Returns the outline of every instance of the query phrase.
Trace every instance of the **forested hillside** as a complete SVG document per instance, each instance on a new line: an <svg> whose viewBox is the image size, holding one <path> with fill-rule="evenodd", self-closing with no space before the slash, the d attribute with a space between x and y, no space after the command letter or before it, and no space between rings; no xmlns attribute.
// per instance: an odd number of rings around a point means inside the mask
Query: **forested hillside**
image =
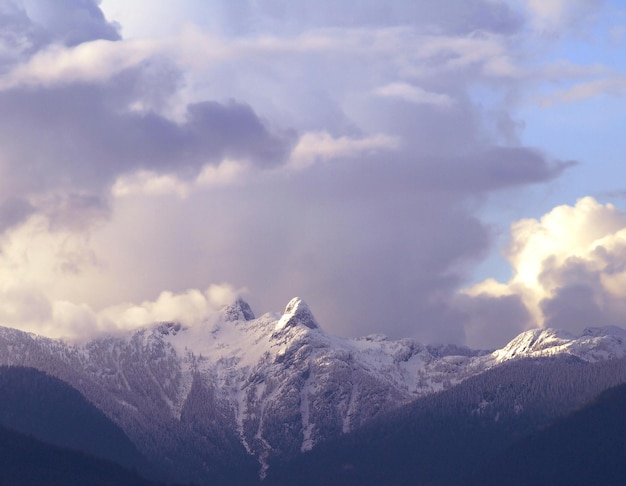
<svg viewBox="0 0 626 486"><path fill-rule="evenodd" d="M620 385L602 393L593 402L522 440L508 448L484 466L471 482L472 486L493 486L505 484L511 486L540 485L585 486L589 485L620 486L626 484L626 385Z"/></svg>
<svg viewBox="0 0 626 486"><path fill-rule="evenodd" d="M563 415L587 403L605 389L626 381L626 359L591 364L572 357L562 356L555 358L527 359L510 362L467 380L449 390L423 398L383 417L350 434L323 444L291 462L271 465L269 484L345 485L418 484L457 486L466 482L486 464L509 446Z"/></svg>
<svg viewBox="0 0 626 486"><path fill-rule="evenodd" d="M50 444L87 453L97 457L114 461L129 468L133 467L142 470L149 470L148 464L122 430L86 399L76 390L65 382L32 368L0 366L0 425L4 426Z"/></svg>
<svg viewBox="0 0 626 486"><path fill-rule="evenodd" d="M34 438L0 426L0 485L5 486L121 486L158 486L162 483L151 482L140 477L137 472L123 467L113 462L95 458L84 453L58 447L39 441Z"/></svg>

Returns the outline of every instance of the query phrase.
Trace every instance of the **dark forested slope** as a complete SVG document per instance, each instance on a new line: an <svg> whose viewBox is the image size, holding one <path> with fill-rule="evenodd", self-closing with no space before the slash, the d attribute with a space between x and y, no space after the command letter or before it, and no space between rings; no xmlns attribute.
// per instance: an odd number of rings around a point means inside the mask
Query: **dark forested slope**
<svg viewBox="0 0 626 486"><path fill-rule="evenodd" d="M473 479L472 485L560 485L566 486L582 485L626 485L626 385L621 385L604 392L590 404L511 446L484 467Z"/></svg>
<svg viewBox="0 0 626 486"><path fill-rule="evenodd" d="M129 468L133 467L143 470L148 468L147 463L121 429L107 418L104 414L89 402L76 390L64 382L32 368L0 366L0 425L25 434L45 442L62 447L85 452L94 456L114 461Z"/></svg>
<svg viewBox="0 0 626 486"><path fill-rule="evenodd" d="M0 426L0 485L5 486L86 486L157 486L157 484L141 478L137 473L110 461L95 458L86 454L47 444L28 436Z"/></svg>
<svg viewBox="0 0 626 486"><path fill-rule="evenodd" d="M626 360L615 360L591 364L572 357L563 356L555 358L527 359L510 362L474 377L446 391L426 397L381 418L346 436L323 444L290 462L272 464L267 484L348 485L460 485L509 446L563 415L581 406L609 387L626 381Z"/></svg>

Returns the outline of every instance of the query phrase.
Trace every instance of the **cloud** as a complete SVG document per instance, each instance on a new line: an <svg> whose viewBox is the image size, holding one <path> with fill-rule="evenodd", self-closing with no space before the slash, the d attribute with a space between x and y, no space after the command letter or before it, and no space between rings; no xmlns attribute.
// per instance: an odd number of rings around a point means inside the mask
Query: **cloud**
<svg viewBox="0 0 626 486"><path fill-rule="evenodd" d="M617 96L624 91L624 75L600 63L588 64L577 64L564 60L560 60L544 65L533 70L529 70L526 75L529 81L543 86L541 93L532 96L532 101L544 107L559 104L574 103L594 97L605 95L612 95Z"/></svg>
<svg viewBox="0 0 626 486"><path fill-rule="evenodd" d="M103 39L116 40L120 38L117 25L107 21L99 7L100 0L60 0L52 4L44 0L23 0L17 4L22 4L25 12L34 27L42 32L47 38L47 42L59 42L70 46L96 39Z"/></svg>
<svg viewBox="0 0 626 486"><path fill-rule="evenodd" d="M461 305L497 307L504 299L524 303L517 313L519 318L511 320L511 312L498 312L492 321L501 320L494 327L513 333L532 326L555 327L578 333L588 326L620 325L626 316L626 307L623 303L626 296L626 264L626 213L609 204L602 205L591 197L581 198L574 206L558 206L538 220L532 219L520 220L511 226L511 241L505 255L513 268L513 276L507 284L487 281L467 290Z"/></svg>
<svg viewBox="0 0 626 486"><path fill-rule="evenodd" d="M161 174L156 172L143 170L119 177L111 189L111 194L115 197L138 195L155 196L173 194L181 198L187 197L191 192L214 187L243 184L248 176L254 172L250 165L244 162L229 159L225 159L217 165L207 164L201 169L196 177L190 180L182 179L173 174Z"/></svg>
<svg viewBox="0 0 626 486"><path fill-rule="evenodd" d="M530 319L530 315L521 297L515 294L506 294L502 295L477 292L470 296L462 293L454 297L454 305L458 310L465 334L465 343L470 347L486 349L495 349L510 341L513 336L527 329Z"/></svg>
<svg viewBox="0 0 626 486"><path fill-rule="evenodd" d="M592 14L602 6L603 0L525 0L526 9L531 19L532 25L539 32L552 35L562 33L564 30L573 28L589 18Z"/></svg>
<svg viewBox="0 0 626 486"><path fill-rule="evenodd" d="M122 333L159 322L176 322L188 326L201 325L215 317L223 306L234 302L241 291L236 291L227 285L213 285L204 291L192 289L179 293L164 291L153 301L146 301L136 304L131 303L121 304L105 308L97 312L88 305L62 300L52 301L35 289L17 288L0 294L4 301L0 308L0 319L13 327L28 331L32 331L52 337L81 341L96 336Z"/></svg>
<svg viewBox="0 0 626 486"><path fill-rule="evenodd" d="M334 137L326 132L309 132L301 135L291 154L291 167L302 168L322 160L330 160L344 158L352 158L366 154L381 151L393 151L399 148L399 140L391 136L381 134L360 138L351 138L346 136Z"/></svg>
<svg viewBox="0 0 626 486"><path fill-rule="evenodd" d="M447 107L451 106L454 102L452 98L447 95L427 91L418 86L414 86L407 83L393 83L376 89L375 92L381 96L383 96L402 99L414 103L432 104L436 106Z"/></svg>
<svg viewBox="0 0 626 486"><path fill-rule="evenodd" d="M14 287L0 293L2 304L0 307L0 318L3 322L14 324L18 327L26 323L35 325L31 329L39 330L41 322L50 322L52 319L52 310L49 302L42 293L35 289L30 289L26 287Z"/></svg>
<svg viewBox="0 0 626 486"><path fill-rule="evenodd" d="M58 314L57 301L63 300L55 292L59 290L62 295L67 284L86 271L97 268L97 259L89 247L88 236L63 229L57 224L52 225L51 219L30 211L22 223L5 228L1 240L0 273L9 276L0 282L0 322L5 325L29 331L56 336L74 335L72 326L68 326L68 310ZM95 332L96 328L89 328L93 320L86 320L82 325L90 336ZM67 303L61 306L67 309L81 306ZM60 316L64 317L60 320L56 318Z"/></svg>
<svg viewBox="0 0 626 486"><path fill-rule="evenodd" d="M84 339L105 333L125 331L158 321L176 321L191 325L209 318L221 307L234 301L245 289L238 290L227 284L211 285L204 291L191 289L175 292L159 290L155 300L145 299L132 302L132 283L117 284L119 291L113 302L107 300L108 295L114 293L116 286L113 281L122 275L116 271L109 274L110 261L101 252L95 253L92 240L97 232L93 227L91 233L77 232L70 224L59 224L49 217L32 212L22 224L13 226L5 231L1 239L0 274L12 276L0 282L0 322L4 325L53 337Z"/></svg>
<svg viewBox="0 0 626 486"><path fill-rule="evenodd" d="M161 292L155 301L145 301L140 304L122 304L106 308L98 313L97 318L101 323L101 327L107 330L115 329L128 330L158 322L179 322L189 325L198 324L216 314L221 307L233 303L242 291L237 291L227 284L217 285L213 284L205 292L195 289L191 289L177 294L167 291Z"/></svg>
<svg viewBox="0 0 626 486"><path fill-rule="evenodd" d="M3 149L0 159L0 207L4 207L0 230L19 223L27 214L26 208L49 215L54 211L57 219L89 222L90 216L101 214L82 204L57 204L58 200L92 199L105 209L108 204L111 190L118 180L148 174L151 181L176 180L185 185L196 178L207 187L224 176L222 169L218 178L210 166L229 167L228 159L267 168L285 163L296 135L288 130L270 128L248 104L230 99L221 102L202 100L176 104L176 119L167 111L180 87L182 72L167 55L172 42L147 40L121 41L115 24L107 21L98 6L98 2L66 0L53 4L31 0L4 4L0 13L0 61L5 63L0 82L0 143ZM15 201L22 201L22 212L16 210ZM84 210L79 218L77 213L81 206Z"/></svg>
<svg viewBox="0 0 626 486"><path fill-rule="evenodd" d="M132 75L130 85L120 80L107 90L82 85L39 92L12 90L0 95L0 141L3 147L1 166L4 177L0 184L3 194L13 197L30 198L31 204L36 200L42 203L48 200L45 195L59 190L90 194L105 199L111 187L119 177L141 171L151 171L162 176L172 174L183 179L195 179L208 164L218 165L227 159L240 159L263 168L271 167L283 163L289 153L293 137L286 133L273 133L248 105L232 101L224 103L208 102L189 105L185 122L178 123L153 113L119 112L115 105L104 102L106 98L141 87Z"/></svg>
<svg viewBox="0 0 626 486"><path fill-rule="evenodd" d="M34 212L34 208L28 201L16 197L12 197L5 200L0 207L0 233L11 227L21 223Z"/></svg>
<svg viewBox="0 0 626 486"><path fill-rule="evenodd" d="M605 95L619 96L626 92L626 75L622 74L614 74L616 75L605 76L600 79L577 83L565 89L558 90L545 96L540 97L538 100L541 105L548 106L557 103L571 103L585 100L593 97Z"/></svg>
<svg viewBox="0 0 626 486"><path fill-rule="evenodd" d="M49 87L76 82L96 82L100 83L110 80L113 76L146 60L156 52L153 43L148 41L136 41L114 42L106 40L98 40L81 44L69 48L59 44L52 44L33 55L27 62L18 64L8 73L3 75L0 79L0 91L18 87Z"/></svg>
<svg viewBox="0 0 626 486"><path fill-rule="evenodd" d="M119 36L116 25L107 21L98 6L98 2L91 0L62 0L52 3L41 0L5 0L0 7L0 66L6 67L18 64L49 45L73 46L96 39L119 40Z"/></svg>
<svg viewBox="0 0 626 486"><path fill-rule="evenodd" d="M94 1L60 2L8 2L0 9L0 176L0 272L11 277L0 283L2 322L51 335L87 336L90 332L133 327L150 320L199 319L214 308L214 291L200 291L215 282L226 282L233 289L247 288L252 306L262 312L280 309L295 295L303 295L326 330L347 336L381 331L393 337L414 336L425 341L477 342L501 313L511 313L510 328L519 329L542 311L556 320L561 306L542 302L549 294L533 299L513 285L495 296L456 295L476 263L489 252L494 232L476 215L491 193L518 193L530 185L550 183L575 164L524 144L514 132L519 125L514 104L534 68L523 50L526 18L507 2L490 0L315 2L217 2L143 3L150 11L149 29L166 28L153 37L120 39L119 32L133 32L106 19ZM126 2L106 0L101 7L130 9ZM197 23L179 28L177 17Z"/></svg>
<svg viewBox="0 0 626 486"><path fill-rule="evenodd" d="M449 32L464 33L476 29L501 32L512 32L520 27L522 19L506 2L485 0L451 0L435 4L428 0L391 0L382 4L376 0L346 0L339 3L328 0L303 0L297 4L284 0L272 0L265 2L246 0L234 2L218 0L207 5L200 2L184 1L187 13L212 30L228 36L241 36L260 31L291 32L306 28L335 27L339 28L393 26L401 24L423 24L433 30L438 29ZM137 13L123 10L124 2L120 0L105 0L101 6L107 12L119 12L127 22L130 31L135 30L145 33L148 27L154 29L155 34L166 29L172 24L179 24L189 19L182 14L180 9L172 9L168 0L155 0L139 3L139 9L143 6L165 11L165 18L154 16L148 20L140 18Z"/></svg>

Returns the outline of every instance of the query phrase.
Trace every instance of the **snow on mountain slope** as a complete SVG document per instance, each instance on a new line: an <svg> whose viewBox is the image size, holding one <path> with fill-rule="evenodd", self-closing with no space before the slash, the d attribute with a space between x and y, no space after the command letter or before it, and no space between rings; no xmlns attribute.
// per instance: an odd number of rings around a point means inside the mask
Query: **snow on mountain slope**
<svg viewBox="0 0 626 486"><path fill-rule="evenodd" d="M352 430L384 411L392 409L421 396L450 387L469 377L511 359L568 353L588 361L626 357L626 331L619 328L590 328L577 338L561 331L536 329L522 333L502 349L489 353L456 346L426 346L411 339L389 340L379 334L356 339L339 338L326 334L302 299L294 298L287 306L283 315L269 314L256 318L247 303L239 300L199 324L189 327L175 323L159 323L119 337L99 338L84 344L70 344L0 327L0 363L32 366L69 382L122 427L145 455L157 461L188 450L198 451L198 444L208 451L225 451L253 455L265 469L271 457L287 457L309 449L318 442ZM201 469L208 459L200 457L195 465ZM164 442L164 433L172 438Z"/></svg>
<svg viewBox="0 0 626 486"><path fill-rule="evenodd" d="M597 327L585 329L581 336L574 336L564 331L549 329L533 329L520 334L500 350L495 351L492 355L497 363L520 357L536 357L551 356L562 353L567 353L587 361L592 362L609 359L621 358L626 356L626 331L620 328L612 326L604 328Z"/></svg>

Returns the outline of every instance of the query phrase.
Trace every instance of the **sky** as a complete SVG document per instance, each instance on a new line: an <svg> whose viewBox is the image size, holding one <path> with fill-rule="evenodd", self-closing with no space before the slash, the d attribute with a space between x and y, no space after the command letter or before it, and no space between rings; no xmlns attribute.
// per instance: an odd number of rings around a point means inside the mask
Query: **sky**
<svg viewBox="0 0 626 486"><path fill-rule="evenodd" d="M587 326L620 325L626 321L626 140L626 4L616 0L176 0L0 0L0 324L53 337L81 339L135 328L155 321L176 320L192 325L239 296L248 301L257 315L281 311L294 295L305 299L325 331L343 337L375 333L484 348L501 346L520 332L537 327L555 327L579 334Z"/></svg>

